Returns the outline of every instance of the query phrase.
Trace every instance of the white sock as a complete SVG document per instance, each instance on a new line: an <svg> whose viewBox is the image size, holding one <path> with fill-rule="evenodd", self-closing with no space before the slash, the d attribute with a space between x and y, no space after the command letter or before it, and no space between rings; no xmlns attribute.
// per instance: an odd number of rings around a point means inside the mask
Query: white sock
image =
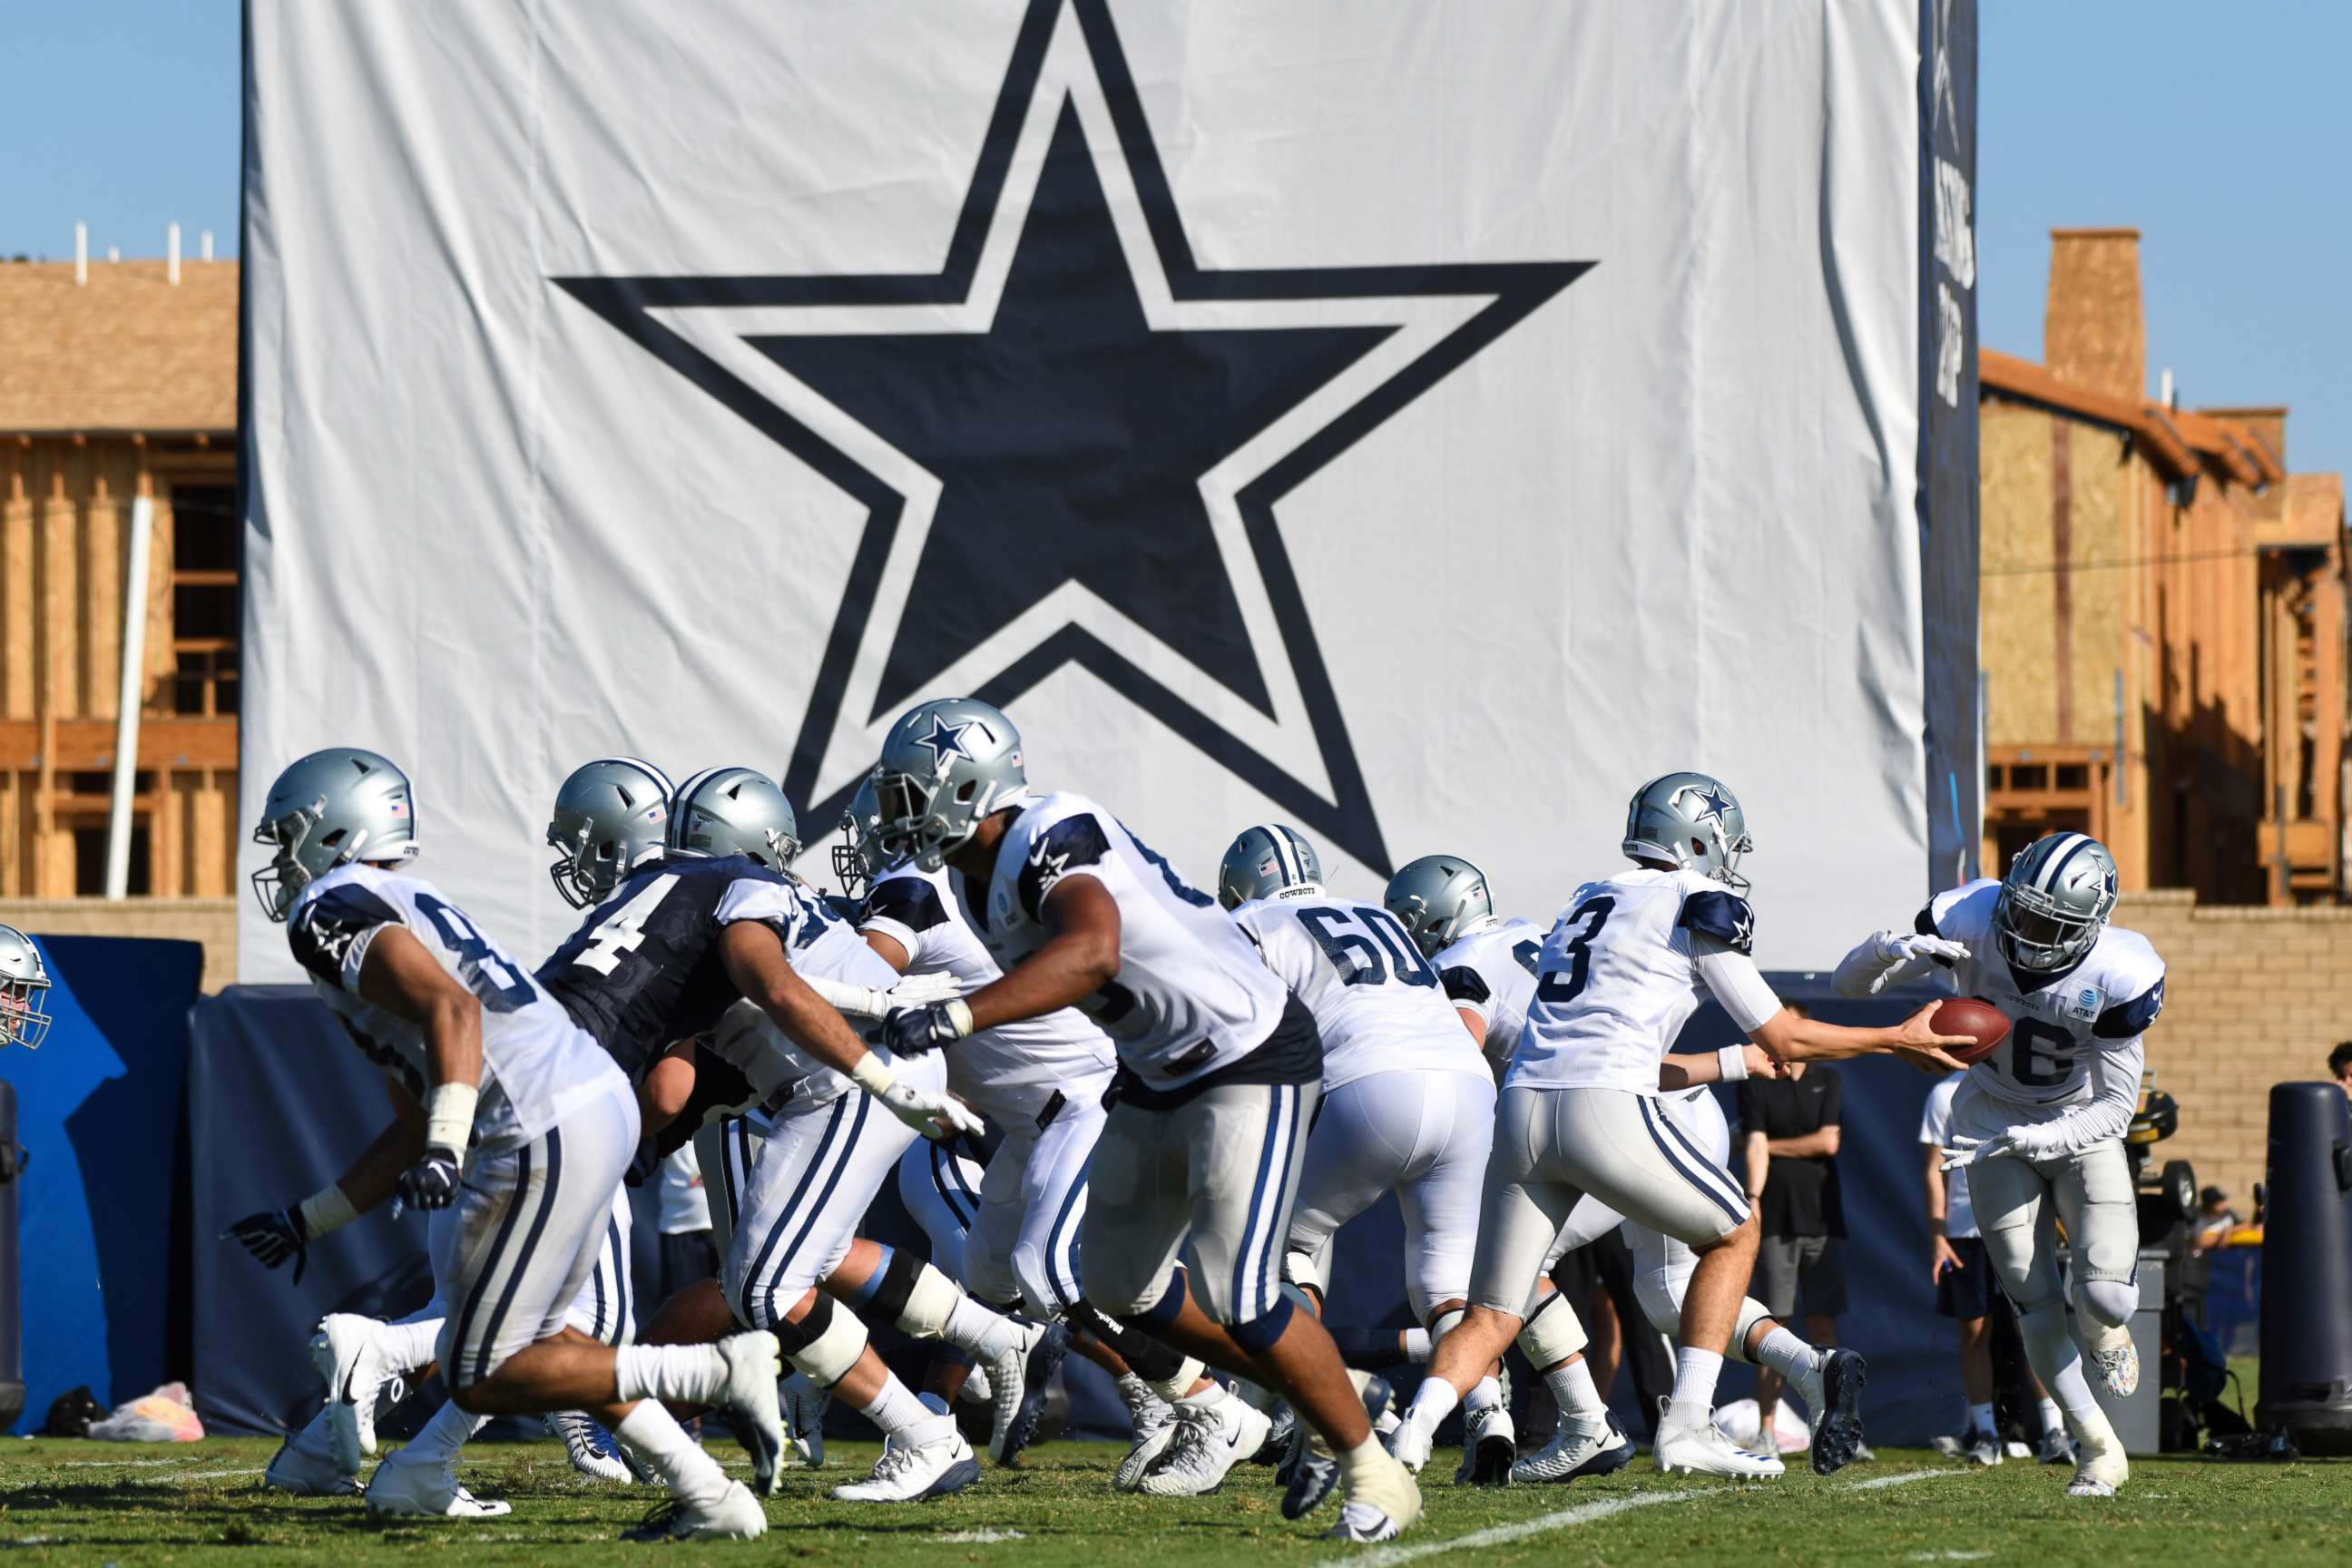
<svg viewBox="0 0 2352 1568"><path fill-rule="evenodd" d="M653 1399L673 1404L703 1405L714 1403L726 1387L729 1366L716 1344L695 1345L630 1345L614 1352L617 1401L625 1403Z"/></svg>
<svg viewBox="0 0 2352 1568"><path fill-rule="evenodd" d="M2034 1311L2020 1313L2020 1328L2029 1362L2043 1386L2066 1413L2078 1418L2098 1410L2083 1369L2082 1357L2068 1329L2063 1304L2053 1303Z"/></svg>
<svg viewBox="0 0 2352 1568"><path fill-rule="evenodd" d="M425 1465L443 1469L450 1468L462 1447L488 1420L487 1416L470 1415L446 1402L413 1440L387 1459L387 1463Z"/></svg>
<svg viewBox="0 0 2352 1568"><path fill-rule="evenodd" d="M1996 1418L1992 1401L1980 1402L1969 1405L1969 1431L1993 1434L1996 1430ZM2054 1404L2045 1402L2042 1407L2045 1413L2045 1430L2048 1424L2057 1421L2059 1414Z"/></svg>
<svg viewBox="0 0 2352 1568"><path fill-rule="evenodd" d="M1459 1403L1460 1396L1452 1384L1441 1377L1432 1376L1423 1380L1406 1418L1425 1432L1433 1432Z"/></svg>
<svg viewBox="0 0 2352 1568"><path fill-rule="evenodd" d="M1705 1421L1712 1418L1712 1403L1723 1362L1720 1353L1685 1346L1677 1352L1676 1373L1669 1405L1668 1417L1681 1421Z"/></svg>
<svg viewBox="0 0 2352 1568"><path fill-rule="evenodd" d="M1785 1379L1792 1382L1817 1370L1822 1359L1821 1352L1777 1323L1756 1351L1756 1360L1761 1364L1778 1373Z"/></svg>
<svg viewBox="0 0 2352 1568"><path fill-rule="evenodd" d="M1498 1407L1502 1402L1502 1393L1499 1381L1492 1375L1481 1378L1462 1400L1466 1412L1476 1412Z"/></svg>
<svg viewBox="0 0 2352 1568"><path fill-rule="evenodd" d="M1412 1364L1426 1364L1432 1353L1432 1337L1428 1329L1416 1327L1402 1331L1402 1348L1406 1361Z"/></svg>
<svg viewBox="0 0 2352 1568"><path fill-rule="evenodd" d="M1545 1374L1546 1382L1553 1394L1561 1421L1582 1431L1599 1430L1609 1419L1606 1406L1599 1393L1586 1359L1580 1357L1554 1367Z"/></svg>
<svg viewBox="0 0 2352 1568"><path fill-rule="evenodd" d="M2063 1414L2054 1399L2044 1397L2038 1401L2038 1408L2043 1431L2047 1433L2062 1431L2063 1426ZM1992 1407L1989 1402L1984 1407L1989 1413ZM1987 1427L1990 1429L1991 1422L1988 1419Z"/></svg>
<svg viewBox="0 0 2352 1568"><path fill-rule="evenodd" d="M903 1436L928 1422L946 1418L934 1415L896 1375L886 1373L886 1381L881 1391L870 1404L861 1406L861 1411L888 1436Z"/></svg>
<svg viewBox="0 0 2352 1568"><path fill-rule="evenodd" d="M387 1365L404 1373L436 1360L437 1342L446 1320L440 1317L381 1324L378 1332L378 1345Z"/></svg>
<svg viewBox="0 0 2352 1568"><path fill-rule="evenodd" d="M658 1402L643 1399L613 1431L613 1436L636 1458L663 1479L670 1492L682 1501L701 1505L712 1503L726 1492L730 1481L719 1463L691 1439L677 1422Z"/></svg>
<svg viewBox="0 0 2352 1568"><path fill-rule="evenodd" d="M964 1295L961 1297L950 1312L941 1337L955 1347L985 1361L992 1362L1013 1345L1016 1327L1012 1321Z"/></svg>

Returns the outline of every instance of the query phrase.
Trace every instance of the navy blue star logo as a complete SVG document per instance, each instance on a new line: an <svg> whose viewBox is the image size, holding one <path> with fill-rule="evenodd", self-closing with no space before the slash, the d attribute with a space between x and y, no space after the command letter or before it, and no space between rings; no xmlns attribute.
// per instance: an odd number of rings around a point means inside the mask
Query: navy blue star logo
<svg viewBox="0 0 2352 1568"><path fill-rule="evenodd" d="M1206 268L1197 261L1104 0L1030 0L940 270L917 274L557 278L560 287L866 509L864 527L782 783L816 821L837 816L894 717L915 700L952 690L1006 708L1065 666L1078 666L1378 874L1391 869L1381 827L1276 517L1282 500L1589 270L1591 262L1538 261L1302 268Z"/></svg>
<svg viewBox="0 0 2352 1568"><path fill-rule="evenodd" d="M936 711L932 716L930 732L915 740L914 743L925 745L934 752L933 766L936 771L948 756L960 756L971 761L973 755L964 743L963 735L973 726L971 722L950 725L946 723Z"/></svg>
<svg viewBox="0 0 2352 1568"><path fill-rule="evenodd" d="M1724 794L1719 786L1712 786L1707 790L1696 793L1703 808L1697 814L1699 821L1711 819L1721 821L1733 807L1735 803Z"/></svg>

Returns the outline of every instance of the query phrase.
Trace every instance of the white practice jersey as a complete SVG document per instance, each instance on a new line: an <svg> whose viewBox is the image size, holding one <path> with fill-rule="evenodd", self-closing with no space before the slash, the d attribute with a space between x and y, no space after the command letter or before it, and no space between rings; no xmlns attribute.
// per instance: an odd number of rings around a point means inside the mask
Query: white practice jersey
<svg viewBox="0 0 2352 1568"><path fill-rule="evenodd" d="M2147 941L2137 932L2105 925L2083 962L2064 973L2048 976L2013 970L1999 952L1992 927L1992 913L2001 883L1986 878L1937 895L1919 915L1918 930L1967 945L1971 954L1950 970L1958 993L1986 1001L2011 1019L2011 1034L1991 1054L1968 1069L1972 1088L2013 1104L2038 1107L2072 1106L2092 1099L2095 1058L2134 1051L2163 1005L2165 965Z"/></svg>
<svg viewBox="0 0 2352 1568"><path fill-rule="evenodd" d="M474 1144L486 1152L504 1152L543 1134L576 1110L609 1094L627 1094L628 1081L602 1047L530 974L425 881L394 871L349 863L305 885L295 903L287 926L289 946L317 991L362 1051L422 1104L430 1086L425 1029L363 999L358 987L365 953L383 928L401 926L480 1002L483 1064L474 1125Z"/></svg>
<svg viewBox="0 0 2352 1568"><path fill-rule="evenodd" d="M1288 993L1260 961L1255 948L1210 896L1188 885L1166 860L1139 842L1108 810L1080 796L1057 792L1023 808L999 847L992 875L984 891L956 872L949 882L997 962L1008 969L1041 948L1053 934L1045 919L1045 896L1066 877L1097 878L1117 901L1121 921L1118 973L1078 1006L1111 1037L1123 1065L1150 1090L1171 1090L1255 1052L1276 1032Z"/></svg>
<svg viewBox="0 0 2352 1568"><path fill-rule="evenodd" d="M730 1005L703 1040L703 1047L734 1068L751 1084L759 1105L774 1110L790 1102L826 1103L855 1087L851 1079L805 1056L756 1004L744 1000ZM793 972L803 977L886 991L898 983L898 973L866 944L851 925L832 914L814 896L803 890L809 923L796 927L797 936L786 942Z"/></svg>
<svg viewBox="0 0 2352 1568"><path fill-rule="evenodd" d="M1918 1142L1943 1149L1950 1148L1954 1096L1967 1074L1955 1071L1933 1085L1923 1107ZM1974 1220L1969 1181L1965 1169L1942 1173L1946 1200L1945 1236L1949 1238L1975 1238L1979 1233Z"/></svg>
<svg viewBox="0 0 2352 1568"><path fill-rule="evenodd" d="M1378 904L1317 894L1293 900L1253 900L1235 908L1231 917L1257 945L1266 965L1312 1013L1323 1041L1322 1090L1327 1096L1347 1083L1382 1071L1406 1069L1451 1070L1486 1079L1489 1071L1444 996L1436 970L1420 953L1395 916Z"/></svg>
<svg viewBox="0 0 2352 1568"><path fill-rule="evenodd" d="M1475 1013L1485 1025L1484 1054L1498 1083L1504 1079L1523 1032L1537 985L1537 964L1547 932L1529 920L1513 919L1463 937L1443 949L1433 960L1447 995L1456 1007Z"/></svg>
<svg viewBox="0 0 2352 1568"><path fill-rule="evenodd" d="M1696 942L1709 942L1743 957L1750 952L1753 917L1746 900L1700 872L1637 868L1580 887L1547 937L1538 957L1535 998L1506 1081L1507 1087L1610 1088L1655 1097L1660 1064L1706 991Z"/></svg>
<svg viewBox="0 0 2352 1568"><path fill-rule="evenodd" d="M1066 1008L979 1032L950 1048L947 1055L950 1087L961 1094L985 1094L988 1088L1072 1083L1111 1071L1117 1053L1101 1028L1074 1009ZM859 922L862 931L889 937L908 953L908 974L945 973L954 977L966 995L1000 978L1003 973L957 903L946 869L927 872L910 863L886 873L869 890Z"/></svg>

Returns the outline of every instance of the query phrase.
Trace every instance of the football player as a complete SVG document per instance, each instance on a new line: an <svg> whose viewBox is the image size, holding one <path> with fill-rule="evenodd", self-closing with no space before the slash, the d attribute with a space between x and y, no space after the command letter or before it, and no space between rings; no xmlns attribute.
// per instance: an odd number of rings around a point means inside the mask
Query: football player
<svg viewBox="0 0 2352 1568"><path fill-rule="evenodd" d="M1863 941L1840 964L1833 982L1842 994L1863 995L1946 968L1961 993L1990 1003L2012 1022L2010 1035L1992 1053L1971 1066L1952 1101L1949 1169L1965 1169L1977 1224L2005 1292L2016 1307L2031 1365L2061 1406L2077 1449L2070 1496L2111 1496L2128 1476L2127 1459L2093 1395L2067 1322L2068 1291L2101 1384L2118 1397L2136 1391L2141 1372L2128 1326L2137 1309L2137 1205L2122 1140L2137 1107L2145 1061L2144 1037L2163 1007L2165 964L2144 936L2109 924L2119 889L2116 866L2105 847L2086 835L2062 831L2027 845L1998 882L1985 878L1937 895L1917 915L1913 932L1880 931ZM2067 1282L2061 1284L2052 1205L2073 1249Z"/></svg>
<svg viewBox="0 0 2352 1568"><path fill-rule="evenodd" d="M1635 868L1580 886L1549 933L1538 959L1536 994L1502 1093L1485 1191L1469 1314L1433 1351L1429 1375L1391 1441L1401 1458L1425 1457L1431 1433L1516 1333L1548 1252L1579 1198L1590 1194L1632 1220L1685 1242L1698 1256L1680 1311L1676 1379L1653 1450L1659 1469L1751 1478L1778 1472L1778 1459L1737 1450L1712 1421L1714 1386L1739 1317L1758 1236L1742 1188L1658 1110L1661 1064L1703 994L1713 994L1740 1029L1776 1058L1963 1044L1927 1026L1928 1006L1897 1028L1852 1029L1797 1018L1783 1008L1749 958L1753 922L1738 865L1751 845L1739 803L1717 779L1679 772L1645 783L1631 799L1622 849Z"/></svg>
<svg viewBox="0 0 2352 1568"><path fill-rule="evenodd" d="M274 781L254 837L274 852L252 882L270 919L287 923L290 949L355 1045L388 1076L405 1111L342 1178L299 1205L292 1249L392 1196L433 1214L431 1242L439 1296L456 1307L440 1331L436 1352L452 1404L433 1420L439 1441L411 1445L381 1465L368 1489L372 1510L427 1514L477 1513L445 1458L487 1416L583 1408L598 1418L670 1488L677 1534L749 1538L766 1529L760 1503L686 1436L662 1400L726 1406L765 1442L753 1447L755 1485L772 1491L781 1435L774 1387L781 1363L772 1334L739 1333L716 1345L610 1347L566 1325L566 1314L596 1262L615 1193L638 1140L638 1109L625 1077L541 986L435 889L405 870L419 851L409 779L380 754L335 747L298 760Z"/></svg>
<svg viewBox="0 0 2352 1568"><path fill-rule="evenodd" d="M899 980L787 867L800 847L792 808L773 782L748 767L710 768L680 784L669 805L666 852L639 861L540 971L548 988L627 1067L646 1071L672 1042L706 1036L692 1052L737 1072L766 1118L736 1202L720 1280L667 1303L646 1337L665 1342L717 1338L735 1323L776 1331L789 1358L817 1389L852 1399L883 1429L889 1446L871 1479L835 1489L844 1500L896 1501L944 1494L977 1479L977 1460L951 1422L926 1409L871 1350L859 1309L877 1311L913 1334L947 1340L986 1360L1003 1396L992 1450L1003 1458L1029 1365L1053 1360L1048 1331L987 1310L931 1266L855 1237L855 1228L910 1141L947 1121L977 1129L979 1122L946 1094L940 1062L892 1063L867 1051L836 1009L877 1017Z"/></svg>
<svg viewBox="0 0 2352 1568"><path fill-rule="evenodd" d="M1217 899L1257 947L1265 963L1312 1013L1324 1042L1321 1088L1286 1247L1283 1275L1321 1317L1330 1247L1337 1231L1390 1191L1397 1193L1405 1222L1405 1289L1414 1318L1440 1339L1463 1315L1475 1237L1478 1195L1493 1133L1495 1083L1474 1043L1465 1041L1433 969L1392 914L1379 905L1330 895L1314 847L1289 826L1268 824L1244 829L1227 850L1218 876ZM1498 1380L1489 1375L1474 1386L1465 1409L1465 1446L1480 1485L1507 1481L1516 1439ZM1197 1463L1208 1446L1195 1443L1172 1453L1171 1464Z"/></svg>
<svg viewBox="0 0 2352 1568"><path fill-rule="evenodd" d="M29 1049L37 1048L47 1034L51 1019L42 1004L52 984L40 952L29 937L11 926L0 925L0 1047L18 1044Z"/></svg>
<svg viewBox="0 0 2352 1568"><path fill-rule="evenodd" d="M1103 1311L1187 1352L1275 1387L1333 1448L1347 1492L1338 1538L1386 1541L1419 1517L1418 1488L1372 1437L1362 1405L1322 1327L1280 1292L1279 1260L1320 1080L1322 1048L1313 1017L1264 965L1238 927L1103 807L1071 794L1032 795L1017 731L1002 712L975 700L951 699L923 703L894 723L876 775L882 833L928 868L949 866L950 887L1005 973L971 995L890 1015L884 1038L898 1055L945 1047L976 1032L1076 1005L1104 1028L1120 1057L1112 1108L1097 1146L1079 1242L1088 1299ZM1181 1401L1181 1419L1213 1424L1218 1441L1239 1447L1265 1421L1230 1393L1202 1394ZM1283 1507L1295 1519L1312 1500L1292 1489ZM1195 1266L1188 1276L1174 1266L1189 1237Z"/></svg>

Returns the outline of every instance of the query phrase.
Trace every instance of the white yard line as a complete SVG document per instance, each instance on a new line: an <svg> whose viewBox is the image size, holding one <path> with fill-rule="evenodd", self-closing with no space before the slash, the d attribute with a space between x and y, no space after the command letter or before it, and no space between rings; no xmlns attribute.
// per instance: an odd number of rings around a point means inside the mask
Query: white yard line
<svg viewBox="0 0 2352 1568"><path fill-rule="evenodd" d="M121 1468L191 1464L205 1462L205 1455L192 1454L187 1456L160 1458L109 1460L93 1459L53 1461L54 1468Z"/></svg>
<svg viewBox="0 0 2352 1568"><path fill-rule="evenodd" d="M1604 1519L1636 1509L1664 1504L1690 1502L1724 1495L1724 1488L1648 1491L1593 1501L1513 1524L1495 1527L1450 1540L1388 1545L1330 1561L1358 1568L1387 1568L1446 1552L1504 1544ZM1844 1490L1874 1490L1961 1474L1965 1471L1956 1468L1902 1472L1848 1484Z"/></svg>

